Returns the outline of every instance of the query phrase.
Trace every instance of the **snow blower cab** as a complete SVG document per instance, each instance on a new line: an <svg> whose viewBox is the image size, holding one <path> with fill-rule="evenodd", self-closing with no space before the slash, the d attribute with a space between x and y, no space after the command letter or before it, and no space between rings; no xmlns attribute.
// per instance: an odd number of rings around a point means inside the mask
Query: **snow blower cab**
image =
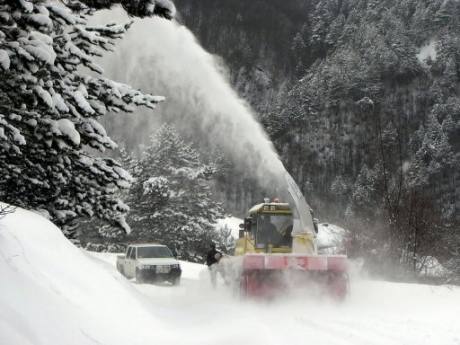
<svg viewBox="0 0 460 345"><path fill-rule="evenodd" d="M240 234L235 251L235 255L242 255L248 253L292 253L292 247L293 214L288 203L281 203L276 200L272 202L265 200L265 202L254 206L249 210L249 214L244 223L240 225Z"/></svg>
<svg viewBox="0 0 460 345"><path fill-rule="evenodd" d="M348 288L347 261L346 256L340 255L327 256L323 255L317 255L316 236L318 229L309 208L307 214L296 214L296 209L292 209L288 203L282 203L275 199L271 202L265 198L264 203L256 205L250 209L244 223L240 225L239 237L235 249L235 255L242 257L242 269L239 282L241 294L248 296L274 297L287 290L305 288L323 295L328 295L338 299L343 299L346 295Z"/></svg>

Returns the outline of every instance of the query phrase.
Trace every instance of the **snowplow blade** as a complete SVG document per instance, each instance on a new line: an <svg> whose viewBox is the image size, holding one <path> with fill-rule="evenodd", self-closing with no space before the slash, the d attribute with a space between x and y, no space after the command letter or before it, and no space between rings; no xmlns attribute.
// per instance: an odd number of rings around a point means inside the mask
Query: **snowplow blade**
<svg viewBox="0 0 460 345"><path fill-rule="evenodd" d="M299 289L303 290L307 289L309 294L316 295L326 296L341 300L345 298L348 292L348 261L346 256L339 255L334 256L301 255L295 254L247 254L243 257L242 272L240 279L240 291L243 296L254 297L272 298L282 295L290 290Z"/></svg>

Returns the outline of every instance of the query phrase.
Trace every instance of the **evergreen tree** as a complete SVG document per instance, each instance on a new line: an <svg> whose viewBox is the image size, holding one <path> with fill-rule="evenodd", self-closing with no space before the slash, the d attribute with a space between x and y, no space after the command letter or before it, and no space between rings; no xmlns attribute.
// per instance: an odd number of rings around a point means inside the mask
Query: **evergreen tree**
<svg viewBox="0 0 460 345"><path fill-rule="evenodd" d="M121 38L130 25L113 24L93 26L88 24L88 17L95 8L109 8L115 1L94 0L66 2L36 1L21 0L17 1L3 1L0 6L0 123L0 200L21 207L47 210L55 224L68 225L80 217L97 217L130 231L124 217L129 208L116 197L117 189L129 187L131 177L114 159L94 155L92 148L102 152L118 147L109 137L98 119L108 111L119 111L132 112L135 106L153 107L164 98L143 93L128 86L91 73L102 74L102 70L94 61L94 57L112 49L115 40ZM125 6L131 14L144 16L158 14L166 17L174 15L174 8L168 0L139 2L123 1Z"/></svg>
<svg viewBox="0 0 460 345"><path fill-rule="evenodd" d="M342 175L337 175L337 176L331 185L330 190L337 203L340 207L338 207L338 210L343 210L350 198L350 191L351 189L349 185Z"/></svg>
<svg viewBox="0 0 460 345"><path fill-rule="evenodd" d="M196 150L189 144L183 141L174 128L166 124L161 127L151 139L150 144L134 169L135 182L130 192L129 203L131 208L130 223L133 228L132 237L143 241L159 241L173 248L179 248L179 252L182 258L190 260L201 260L211 241L219 241L219 235L214 228L217 219L223 216L220 204L214 200L211 191L209 179L214 174L214 168L208 165L203 164Z"/></svg>
<svg viewBox="0 0 460 345"><path fill-rule="evenodd" d="M252 61L242 56L233 60L233 50L227 50L228 46L238 46L238 29L233 26L218 26L211 34L202 28L214 18L206 19L206 14L216 12L211 0L201 0L201 8L191 6L189 1L177 0L177 4L187 3L186 22L199 36L205 47L223 57L229 66L234 84L251 88L252 79L243 83L236 77L242 66L267 65L282 71L283 60L269 58L281 51L294 68L280 76L273 73L273 84L266 90L277 94L261 116L262 122L274 143L284 164L293 174L318 215L329 222L346 223L356 235L356 251L350 255L370 255L376 267L384 265L384 253L391 254L393 263L415 271L413 257L421 264L427 255L436 255L444 265L447 259L442 253L447 246L453 262L459 262L458 235L452 234L460 222L460 104L459 100L460 32L460 2L453 0L420 1L416 0L343 0L285 1L278 6L280 14L288 8L300 16L286 16L275 25L262 15L244 29L245 45L249 42L260 54ZM262 191L245 187L240 179L222 179L220 189L232 211L242 216L248 201ZM229 1L219 5L226 18L234 18L236 12L244 13L245 1ZM266 23L278 31L273 40L269 37L260 41L259 27ZM372 167L373 183L367 183L363 166ZM281 38L290 45L287 49L275 49L273 44ZM258 110L258 94L244 93ZM341 181L355 181L341 198L343 187ZM273 2L266 1L257 3L262 8L269 7ZM277 83L286 85L282 92L276 88ZM196 22L197 16L204 19Z"/></svg>
<svg viewBox="0 0 460 345"><path fill-rule="evenodd" d="M353 205L355 209L359 209L362 214L368 215L367 212L373 212L375 207L375 177L372 170L369 170L366 165L363 165L354 185L352 196Z"/></svg>
<svg viewBox="0 0 460 345"><path fill-rule="evenodd" d="M78 243L86 249L98 251L112 251L123 252L124 247L123 243L126 243L128 240L126 232L121 228L98 219L93 218L88 220L82 220L75 232L74 242ZM131 175L137 161L134 156L127 151L123 146L114 152L118 155L115 158L119 161L121 166ZM114 196L124 201L129 197L129 188L118 189Z"/></svg>
<svg viewBox="0 0 460 345"><path fill-rule="evenodd" d="M442 127L438 120L434 114L430 114L426 125L424 129L424 136L420 146L416 151L412 168L410 172L411 182L414 187L426 187L436 179L440 177L442 173L451 169L453 164L454 159L452 149L448 141L448 137L444 132Z"/></svg>

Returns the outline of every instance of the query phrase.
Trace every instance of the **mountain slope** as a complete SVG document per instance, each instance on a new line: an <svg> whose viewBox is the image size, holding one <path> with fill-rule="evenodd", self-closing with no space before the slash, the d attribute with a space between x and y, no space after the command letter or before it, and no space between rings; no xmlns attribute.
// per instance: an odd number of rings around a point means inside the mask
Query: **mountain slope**
<svg viewBox="0 0 460 345"><path fill-rule="evenodd" d="M374 259L377 264L388 263L383 269L387 272L402 262L406 269L415 271L426 256L435 256L460 273L460 259L456 249L460 241L460 107L459 96L460 76L459 23L460 3L452 0L416 1L318 0L286 2L257 1L247 7L245 2L234 0L220 4L205 1L176 2L184 21L199 38L204 47L221 56L228 65L233 86L259 111L261 120L278 150L284 163L321 219L343 225L355 232L351 255L378 256ZM240 211L247 202L247 186L234 179L231 175L219 182L222 188L239 197L226 200L230 209ZM260 81L253 75L260 65L271 81L262 92L258 87ZM241 79L241 70L250 71Z"/></svg>

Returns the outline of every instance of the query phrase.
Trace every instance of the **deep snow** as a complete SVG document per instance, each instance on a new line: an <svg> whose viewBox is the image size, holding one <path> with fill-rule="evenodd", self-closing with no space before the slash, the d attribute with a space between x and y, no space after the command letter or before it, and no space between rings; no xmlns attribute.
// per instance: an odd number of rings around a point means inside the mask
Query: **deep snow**
<svg viewBox="0 0 460 345"><path fill-rule="evenodd" d="M46 345L59 344L71 345L102 344L150 344L161 339L161 344L177 344L179 339L174 332L175 327L161 322L163 309L149 310L143 307L150 302L134 289L126 280L113 270L74 246L63 236L60 230L43 217L27 211L18 209L13 213L0 220L0 344L7 345L40 344ZM129 321L124 317L129 314Z"/></svg>
<svg viewBox="0 0 460 345"><path fill-rule="evenodd" d="M307 290L304 296L290 297L266 303L239 300L221 283L216 291L210 287L206 266L182 262L183 277L181 286L135 284L128 281L116 272L114 265L115 254L87 253L73 246L54 225L40 216L23 210L18 210L0 220L0 274L2 281L0 288L0 344L14 345L33 344L103 344L110 345L125 344L330 344L434 344L449 345L460 344L460 325L457 314L460 303L460 291L459 287L415 285L363 280L356 277L352 280L351 293L347 301L339 305L325 301L320 302L309 299Z"/></svg>
<svg viewBox="0 0 460 345"><path fill-rule="evenodd" d="M216 224L215 227L217 230L222 229L227 229L231 230L231 234L234 239L237 239L239 235L239 225L243 223L245 221L242 219L237 217L231 216L226 217L221 219L218 219Z"/></svg>

